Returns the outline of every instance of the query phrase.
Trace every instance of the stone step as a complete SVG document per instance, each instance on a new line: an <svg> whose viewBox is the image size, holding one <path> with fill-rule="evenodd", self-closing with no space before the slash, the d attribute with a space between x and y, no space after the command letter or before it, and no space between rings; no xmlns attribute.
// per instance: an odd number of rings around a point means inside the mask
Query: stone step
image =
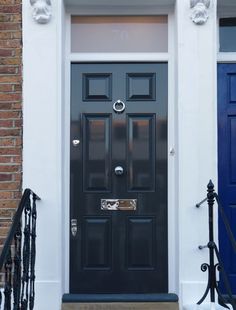
<svg viewBox="0 0 236 310"><path fill-rule="evenodd" d="M100 303L66 303L62 304L62 310L179 310L179 307L177 302L140 302L136 303L132 302L117 302L111 303L113 302L104 303L98 302Z"/></svg>
<svg viewBox="0 0 236 310"><path fill-rule="evenodd" d="M221 306L217 303L204 303L200 305L193 304L185 305L183 306L183 310L213 310L211 309L216 310L226 310L226 308ZM228 304L227 305L230 310L233 310L232 306Z"/></svg>

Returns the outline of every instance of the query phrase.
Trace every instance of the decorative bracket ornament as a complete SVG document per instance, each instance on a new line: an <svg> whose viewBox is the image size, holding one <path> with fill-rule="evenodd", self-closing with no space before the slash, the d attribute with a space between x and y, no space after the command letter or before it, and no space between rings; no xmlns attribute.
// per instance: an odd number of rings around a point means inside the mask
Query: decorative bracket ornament
<svg viewBox="0 0 236 310"><path fill-rule="evenodd" d="M190 0L190 7L192 10L191 18L194 23L198 25L202 25L206 23L209 17L208 10L210 6L210 0Z"/></svg>
<svg viewBox="0 0 236 310"><path fill-rule="evenodd" d="M49 22L51 18L52 14L51 0L30 0L30 3L33 9L33 18L37 23L41 24L45 24Z"/></svg>

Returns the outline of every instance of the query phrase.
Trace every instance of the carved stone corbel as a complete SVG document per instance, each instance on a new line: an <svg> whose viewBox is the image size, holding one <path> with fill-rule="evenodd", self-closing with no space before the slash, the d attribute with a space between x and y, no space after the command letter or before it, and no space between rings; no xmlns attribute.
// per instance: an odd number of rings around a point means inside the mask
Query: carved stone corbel
<svg viewBox="0 0 236 310"><path fill-rule="evenodd" d="M51 18L52 14L51 0L30 0L30 3L32 7L33 11L33 18L37 23L41 24L45 24L49 22Z"/></svg>
<svg viewBox="0 0 236 310"><path fill-rule="evenodd" d="M190 0L190 7L192 10L191 18L194 23L198 25L202 25L206 23L209 17L208 10L210 6L210 0Z"/></svg>

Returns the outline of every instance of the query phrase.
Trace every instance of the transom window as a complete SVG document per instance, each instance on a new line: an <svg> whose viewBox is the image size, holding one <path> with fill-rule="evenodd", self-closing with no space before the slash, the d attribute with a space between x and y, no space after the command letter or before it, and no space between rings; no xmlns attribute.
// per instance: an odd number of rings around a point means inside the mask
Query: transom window
<svg viewBox="0 0 236 310"><path fill-rule="evenodd" d="M168 51L168 16L71 16L71 53L98 52L158 52L160 53Z"/></svg>
<svg viewBox="0 0 236 310"><path fill-rule="evenodd" d="M230 18L220 18L220 29L219 33L220 37L220 52L236 52L236 17Z"/></svg>

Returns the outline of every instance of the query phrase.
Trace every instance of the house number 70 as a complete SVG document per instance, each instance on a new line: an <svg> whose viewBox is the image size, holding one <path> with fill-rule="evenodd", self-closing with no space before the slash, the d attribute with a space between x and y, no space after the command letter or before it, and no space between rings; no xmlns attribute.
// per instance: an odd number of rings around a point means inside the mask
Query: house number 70
<svg viewBox="0 0 236 310"><path fill-rule="evenodd" d="M128 40L129 36L129 35L128 31L124 30L117 29L113 29L112 32L118 37L122 40Z"/></svg>

